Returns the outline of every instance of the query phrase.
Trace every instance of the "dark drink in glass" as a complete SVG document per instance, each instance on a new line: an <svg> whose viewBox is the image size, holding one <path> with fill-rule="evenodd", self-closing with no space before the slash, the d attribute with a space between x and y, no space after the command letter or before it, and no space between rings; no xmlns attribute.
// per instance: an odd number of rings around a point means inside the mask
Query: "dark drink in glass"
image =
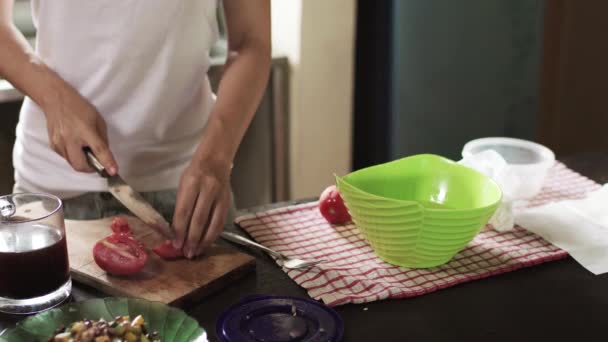
<svg viewBox="0 0 608 342"><path fill-rule="evenodd" d="M0 311L11 313L23 314L41 311L57 305L69 297L71 286L67 248L62 209L60 200L53 196L41 194L16 194L8 196L0 197L0 206L8 207L12 205L12 212L4 210L0 219Z"/></svg>

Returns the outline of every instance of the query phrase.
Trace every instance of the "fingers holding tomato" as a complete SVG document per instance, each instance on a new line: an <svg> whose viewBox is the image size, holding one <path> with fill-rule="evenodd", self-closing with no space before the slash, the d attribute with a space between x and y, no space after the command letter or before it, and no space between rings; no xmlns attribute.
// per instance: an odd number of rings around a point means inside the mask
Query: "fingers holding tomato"
<svg viewBox="0 0 608 342"><path fill-rule="evenodd" d="M165 260L170 260L182 258L184 257L183 253L181 249L176 249L173 245L171 240L166 240L153 248L152 251L160 257Z"/></svg>

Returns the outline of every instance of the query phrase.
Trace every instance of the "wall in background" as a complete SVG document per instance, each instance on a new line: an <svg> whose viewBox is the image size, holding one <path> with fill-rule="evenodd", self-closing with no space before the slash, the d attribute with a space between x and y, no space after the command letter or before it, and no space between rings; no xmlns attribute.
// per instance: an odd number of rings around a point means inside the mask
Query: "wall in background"
<svg viewBox="0 0 608 342"><path fill-rule="evenodd" d="M274 54L286 54L291 62L290 99L290 162L291 198L298 198L318 195L323 188L333 182L333 173L344 174L350 170L352 150L351 136L352 126L352 104L355 19L356 0L289 0L272 0L272 6Z"/></svg>
<svg viewBox="0 0 608 342"><path fill-rule="evenodd" d="M393 1L392 33L391 130L390 158L398 158L406 155L429 152L441 154L453 158L459 158L461 148L466 141L483 136L509 136L535 140L538 105L538 88L543 0L463 0L456 2L437 0L420 1Z"/></svg>

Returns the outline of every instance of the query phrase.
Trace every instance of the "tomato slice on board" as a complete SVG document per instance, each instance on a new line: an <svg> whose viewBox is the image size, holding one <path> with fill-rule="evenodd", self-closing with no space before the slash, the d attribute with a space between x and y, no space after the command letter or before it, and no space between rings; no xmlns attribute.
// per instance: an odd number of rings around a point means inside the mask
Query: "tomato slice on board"
<svg viewBox="0 0 608 342"><path fill-rule="evenodd" d="M183 255L182 251L174 248L171 241L170 240L166 240L152 249L155 254L164 259L167 260L182 258L184 256Z"/></svg>
<svg viewBox="0 0 608 342"><path fill-rule="evenodd" d="M111 223L111 228L114 233L119 234L131 234L131 231L128 222L125 218L121 217L114 217Z"/></svg>
<svg viewBox="0 0 608 342"><path fill-rule="evenodd" d="M96 243L93 249L94 260L100 268L109 273L117 275L129 275L139 272L145 266L148 256L143 246L136 240L132 237L124 234L112 234Z"/></svg>
<svg viewBox="0 0 608 342"><path fill-rule="evenodd" d="M344 223L351 221L351 217L342 199L336 186L333 185L326 188L320 196L319 203L319 209L323 217L331 224L339 224Z"/></svg>

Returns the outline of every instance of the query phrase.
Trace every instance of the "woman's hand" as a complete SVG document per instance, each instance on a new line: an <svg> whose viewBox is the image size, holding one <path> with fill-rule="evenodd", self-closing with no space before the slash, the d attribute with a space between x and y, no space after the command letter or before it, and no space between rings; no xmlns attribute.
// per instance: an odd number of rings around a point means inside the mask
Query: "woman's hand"
<svg viewBox="0 0 608 342"><path fill-rule="evenodd" d="M10 0L0 0L0 77L5 78L18 89L35 101L45 114L47 121L47 128L51 148L68 161L76 171L93 172L92 168L88 165L82 148L86 146L90 147L109 174L117 173L117 166L114 158L108 147L105 122L95 108L70 85L46 65L35 53L23 35L13 23L12 13L14 1Z"/></svg>
<svg viewBox="0 0 608 342"><path fill-rule="evenodd" d="M195 158L181 176L177 197L173 225L176 232L176 238L173 243L176 249L182 249L185 256L190 259L203 253L205 249L215 241L223 230L231 203L231 194L229 182L231 169L230 163L225 163L204 159Z"/></svg>
<svg viewBox="0 0 608 342"><path fill-rule="evenodd" d="M217 238L223 229L227 214L231 203L229 183L232 162L235 157L238 147L250 123L262 97L269 75L271 55L270 40L270 1L227 0L223 1L228 33L228 45L229 51L222 78L217 91L217 99L214 105L201 142L190 165L185 171L180 180L173 223L177 238L174 242L174 247L183 249L184 254L189 258L199 255Z"/></svg>
<svg viewBox="0 0 608 342"><path fill-rule="evenodd" d="M117 164L108 146L106 123L93 105L68 86L59 91L60 96L49 106L45 110L50 147L65 159L76 171L85 172L93 172L94 170L87 162L83 149L88 145L110 175L114 175L117 171Z"/></svg>

